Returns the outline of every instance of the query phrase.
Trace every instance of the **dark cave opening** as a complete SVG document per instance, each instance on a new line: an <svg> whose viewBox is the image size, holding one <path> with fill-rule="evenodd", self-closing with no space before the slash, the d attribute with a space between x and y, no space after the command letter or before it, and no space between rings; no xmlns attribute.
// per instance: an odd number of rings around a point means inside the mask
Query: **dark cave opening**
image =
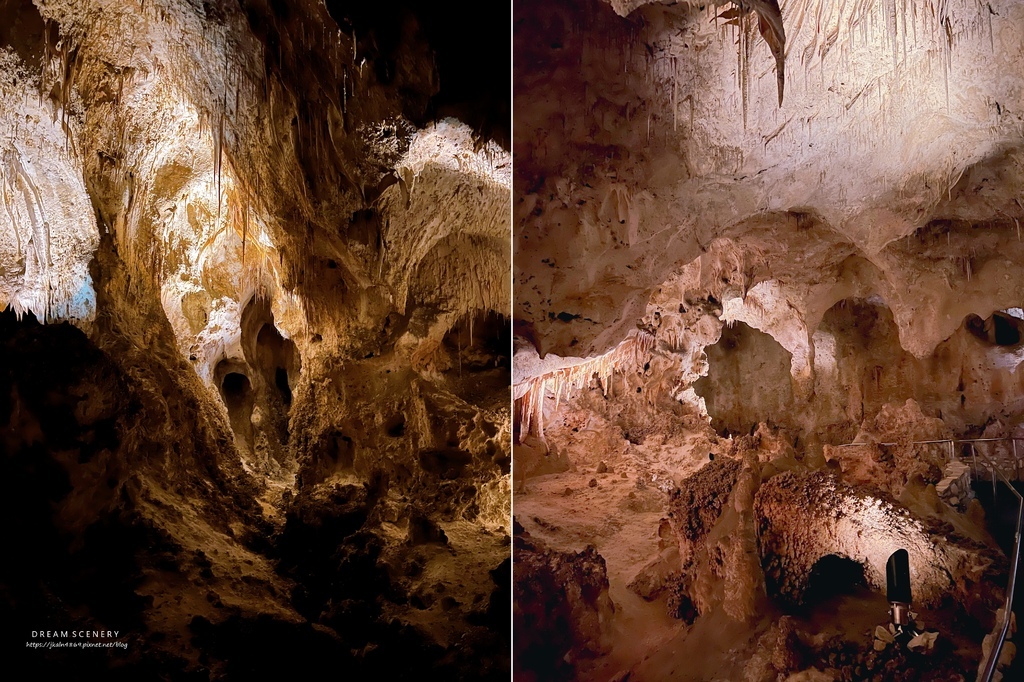
<svg viewBox="0 0 1024 682"><path fill-rule="evenodd" d="M222 395L229 410L236 410L241 408L250 396L251 390L251 385L248 378L243 374L239 372L230 372L224 376L221 383Z"/></svg>
<svg viewBox="0 0 1024 682"><path fill-rule="evenodd" d="M352 438L342 433L336 433L330 445L329 455L335 466L335 470L340 470L347 471L352 469L355 459L356 446Z"/></svg>
<svg viewBox="0 0 1024 682"><path fill-rule="evenodd" d="M994 338L995 343L1000 346L1013 346L1018 345L1021 341L1021 332L1017 322L1008 316L997 314L993 314Z"/></svg>
<svg viewBox="0 0 1024 682"><path fill-rule="evenodd" d="M461 318L446 334L443 342L445 347L461 360L460 371L485 371L497 368L510 368L509 348L511 347L512 331L511 319L496 312L488 310L471 313Z"/></svg>
<svg viewBox="0 0 1024 682"><path fill-rule="evenodd" d="M811 569L803 596L804 603L809 606L814 606L838 597L855 594L867 587L863 565L846 557L830 554L818 560Z"/></svg>
<svg viewBox="0 0 1024 682"><path fill-rule="evenodd" d="M0 44L11 46L22 59L29 63L41 61L46 30L45 23L39 11L30 0L1 0L0 5L0 15L4 15L4 21L0 23Z"/></svg>
<svg viewBox="0 0 1024 682"><path fill-rule="evenodd" d="M452 391L471 404L494 409L507 400L506 388L510 380L511 364L510 352L511 344L511 319L493 311L477 311L461 318L445 335L441 344L450 365L445 372L445 377Z"/></svg>
<svg viewBox="0 0 1024 682"><path fill-rule="evenodd" d="M291 437L289 430L289 414L292 406L294 385L301 370L301 357L295 342L285 337L275 324L273 312L269 300L259 295L248 300L242 311L241 320L241 344L244 357L244 365L252 382L253 404L259 410L261 417L256 428L267 437L268 455L279 463L284 463L288 457L285 448Z"/></svg>
<svg viewBox="0 0 1024 682"><path fill-rule="evenodd" d="M256 401L252 384L241 362L224 359L215 367L215 375L222 399L227 410L231 428L236 437L236 443L241 450L252 453L254 448L255 434L252 423L252 415Z"/></svg>
<svg viewBox="0 0 1024 682"><path fill-rule="evenodd" d="M898 333L891 310L879 297L870 299L848 298L836 302L824 315L819 328L835 336L851 347L866 354L874 356L887 352L886 346L891 346L894 338L898 339Z"/></svg>
<svg viewBox="0 0 1024 682"><path fill-rule="evenodd" d="M292 400L291 376L297 369L298 363L297 359L298 355L294 342L289 339L285 339L272 323L266 323L259 330L256 340L257 357L262 370L266 375L267 383L275 387L282 402L286 408L290 407Z"/></svg>
<svg viewBox="0 0 1024 682"><path fill-rule="evenodd" d="M964 326L974 337L991 345L1007 348L1018 347L1022 342L1022 329L1024 329L1024 321L1005 313L996 311L988 319L982 319L979 315L971 314L964 319Z"/></svg>
<svg viewBox="0 0 1024 682"><path fill-rule="evenodd" d="M276 325L274 314L268 300L257 296L249 300L244 306L241 317L242 347L246 362L260 375L267 386L276 387L282 400L289 399L295 378L301 370L301 356L294 341L285 337ZM256 391L261 390L256 380ZM287 385L287 392L282 386Z"/></svg>
<svg viewBox="0 0 1024 682"><path fill-rule="evenodd" d="M511 35L507 32L485 30L490 26L508 25L510 8L500 3L483 5L461 0L439 13L434 5L416 0L389 0L371 3L356 3L329 0L325 3L329 13L343 30L370 35L370 40L360 40L360 48L372 50L378 78L383 82L390 82L400 70L401 44L410 42L407 32L415 28L433 49L439 90L426 104L425 114L408 105L404 114L419 126L452 115L467 123L483 138L494 140L508 150L511 140L510 74L511 66ZM472 17L472 22L454 21L451 17Z"/></svg>
<svg viewBox="0 0 1024 682"><path fill-rule="evenodd" d="M281 396L282 400L287 407L291 405L292 394L289 382L287 370L282 367L277 367L275 371L275 384Z"/></svg>
<svg viewBox="0 0 1024 682"><path fill-rule="evenodd" d="M400 438L405 435L406 427L406 418L404 414L399 413L392 416L385 424L385 429L388 435L393 438Z"/></svg>

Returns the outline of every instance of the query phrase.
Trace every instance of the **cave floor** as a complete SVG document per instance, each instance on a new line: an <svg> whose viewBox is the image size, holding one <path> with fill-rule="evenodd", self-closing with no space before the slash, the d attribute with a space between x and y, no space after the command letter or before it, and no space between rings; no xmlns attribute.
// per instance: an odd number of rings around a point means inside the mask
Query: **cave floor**
<svg viewBox="0 0 1024 682"><path fill-rule="evenodd" d="M690 626L668 615L665 595L648 603L626 587L659 551L658 525L666 512L667 495L648 483L651 470L675 472L676 481L686 477L704 465L706 454L696 448L627 445L625 454L609 458L610 471L598 474L594 452L576 470L527 479L525 491L516 493L514 514L525 530L557 551L578 552L592 544L606 561L610 596L616 608L607 654L577 662L577 679L648 681L744 680L760 668L770 672L770 652L763 651L762 638L784 613L765 598L761 617L749 623L735 621L719 609L701 616ZM791 613L797 630L810 635L812 645L825 647L828 642L850 642L858 648L870 647L875 626L888 623L888 603L882 593L866 588L856 587L826 598L806 610ZM947 629L953 615L950 610L915 608L920 629L939 630L949 656L963 660L979 660L980 641Z"/></svg>
<svg viewBox="0 0 1024 682"><path fill-rule="evenodd" d="M664 598L648 603L626 588L629 582L658 552L658 526L664 511L666 494L648 485L638 487L648 458L642 456L643 446L629 448L638 456L617 458L610 472L598 474L595 466L578 467L577 471L545 475L527 480L525 493L516 493L514 513L524 528L554 549L577 552L592 544L606 561L611 595L616 611L609 654L587 661L578 661L579 679L610 680L660 649L685 629L685 624L668 616ZM592 479L598 483L593 488L588 485Z"/></svg>
<svg viewBox="0 0 1024 682"><path fill-rule="evenodd" d="M428 633L442 647L458 646L458 640L468 631L462 618L453 617L461 612L486 609L493 583L489 572L508 555L509 547L504 535L486 530L476 523L462 520L439 523L448 540L446 545L431 545L418 548L413 552L424 562L421 575L410 581L409 590L414 596L413 608L395 606L389 614ZM395 581L402 580L402 576L394 575Z"/></svg>
<svg viewBox="0 0 1024 682"><path fill-rule="evenodd" d="M216 623L226 613L236 611L266 614L296 625L304 620L290 605L288 595L295 584L278 573L269 558L247 548L237 537L247 531L242 525L229 526L227 531L212 526L201 508L151 481L147 488L146 501L141 513L164 531L170 539L183 548L201 548L171 566L156 562L144 569L145 578L138 592L151 600L151 607L146 610L147 625L152 632L165 633L172 648L178 651L197 652L189 643L193 637L188 624L198 615ZM283 524L283 513L265 500L261 500L267 520L279 526Z"/></svg>

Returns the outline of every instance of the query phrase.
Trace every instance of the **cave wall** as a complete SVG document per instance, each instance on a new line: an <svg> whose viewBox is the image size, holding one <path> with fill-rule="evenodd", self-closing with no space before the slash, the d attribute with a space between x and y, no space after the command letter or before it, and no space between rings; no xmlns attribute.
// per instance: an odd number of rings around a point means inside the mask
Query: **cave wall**
<svg viewBox="0 0 1024 682"><path fill-rule="evenodd" d="M734 432L749 431L759 423L782 423L790 421L794 402L791 385L790 356L772 337L739 323L724 328L718 342L707 349L708 375L694 384L694 390L702 398L716 428Z"/></svg>
<svg viewBox="0 0 1024 682"><path fill-rule="evenodd" d="M876 590L882 590L886 583L886 563L893 552L901 548L909 551L911 580L914 602L932 606L944 600L955 600L970 612L979 593L991 594L1001 570L985 547L929 527L926 520L915 518L907 509L884 498L873 498L865 491L859 491L819 472L806 476L783 474L775 477L759 489L753 506L757 520L759 550L764 561L769 592L783 599L801 603L814 566L825 556L832 555L852 560L864 566L864 579ZM992 583L984 588L977 585L981 579ZM827 510L823 516L815 511Z"/></svg>
<svg viewBox="0 0 1024 682"><path fill-rule="evenodd" d="M131 633L131 655L96 659L97 671L118 663L128 676L151 677L161 670L174 679L284 673L285 663L268 659L269 642L293 643L303 666L341 665L359 674L405 675L410 666L446 668L456 677L499 677L510 667L499 602L510 527L508 371L510 158L507 92L499 78L473 82L474 62L458 58L472 42L407 2L352 9L334 2L16 2L0 2L0 298L11 365L39 366L41 349L65 355L25 406L25 372L12 369L4 393L11 475L27 484L19 501L40 512L48 559L69 569L7 575L4 606L23 616L41 608L55 627L77 621ZM92 592L82 587L116 545L108 574ZM75 664L64 655L46 662L56 674ZM40 438L40 423L56 421L58 436ZM314 547L303 546L310 529L325 528ZM55 374L64 364L81 382Z"/></svg>

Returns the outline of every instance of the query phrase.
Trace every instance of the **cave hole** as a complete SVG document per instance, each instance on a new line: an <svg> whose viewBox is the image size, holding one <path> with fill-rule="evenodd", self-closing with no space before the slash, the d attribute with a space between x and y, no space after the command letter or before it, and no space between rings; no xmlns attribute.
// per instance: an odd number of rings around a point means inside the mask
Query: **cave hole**
<svg viewBox="0 0 1024 682"><path fill-rule="evenodd" d="M295 343L283 335L276 326L270 300L259 296L255 296L246 303L241 316L241 344L249 377L252 381L254 405L258 405L262 418L259 423L258 429L267 435L273 457L279 461L286 456L283 448L290 440L289 421L295 383L300 372L301 360Z"/></svg>
<svg viewBox="0 0 1024 682"><path fill-rule="evenodd" d="M286 406L290 406L291 404L292 395L287 370L283 367L277 367L275 371L275 384L281 396L282 400Z"/></svg>
<svg viewBox="0 0 1024 682"><path fill-rule="evenodd" d="M872 357L891 353L894 344L898 345L898 332L892 312L880 296L874 295L867 298L846 298L835 303L823 316L819 329L831 334L859 355Z"/></svg>
<svg viewBox="0 0 1024 682"><path fill-rule="evenodd" d="M708 374L692 384L696 394L704 399L713 427L721 433L748 433L761 422L785 424L793 412L793 396L791 378L791 355L772 337L741 322L723 328L720 340L715 344L706 348L709 369Z"/></svg>
<svg viewBox="0 0 1024 682"><path fill-rule="evenodd" d="M473 458L470 452L449 443L448 447L422 450L419 454L420 464L425 471L438 476L445 480L455 480L462 476L465 468L472 462Z"/></svg>
<svg viewBox="0 0 1024 682"><path fill-rule="evenodd" d="M818 560L811 569L804 594L803 600L806 605L812 606L840 596L855 594L860 590L867 587L863 565L846 557L830 554Z"/></svg>
<svg viewBox="0 0 1024 682"><path fill-rule="evenodd" d="M236 443L241 449L251 451L254 443L254 433L251 419L255 403L255 395L252 384L243 364L239 361L224 359L216 366L215 373L222 400L227 410L231 428L236 437Z"/></svg>
<svg viewBox="0 0 1024 682"><path fill-rule="evenodd" d="M428 100L415 96L410 88L403 105L403 115L420 127L433 120L451 116L464 121L486 139L495 139L507 149L511 139L509 100L511 64L511 34L507 31L467 31L464 25L450 20L448 16L474 16L481 26L493 26L507 20L508 7L499 3L492 6L460 0L448 6L451 14L436 12L429 4L407 0L387 0L369 3L357 3L327 0L324 7L345 33L355 30L359 38L359 53L369 52L378 83L389 83L404 72L403 60L408 59L407 46L411 40L424 40L430 47L439 88Z"/></svg>
<svg viewBox="0 0 1024 682"><path fill-rule="evenodd" d="M982 319L979 315L969 314L964 321L964 326L974 337L990 345L1001 347L1016 347L1022 344L1024 321L1001 311L996 311L988 319Z"/></svg>
<svg viewBox="0 0 1024 682"><path fill-rule="evenodd" d="M292 389L291 384L293 372L297 369L297 352L294 342L283 337L271 321L262 325L257 335L256 342L256 353L261 370L265 374L268 384L272 385L277 389L279 397L286 407L291 406L292 396Z"/></svg>
<svg viewBox="0 0 1024 682"><path fill-rule="evenodd" d="M284 414L290 407L293 395L293 383L300 370L301 360L296 346L293 341L284 337L275 325L274 316L269 300L254 296L246 305L242 314L242 346L247 362L258 374L254 382L255 388L263 398L271 398L271 402L276 402L284 408L280 417L285 420ZM280 411L271 407L272 412Z"/></svg>
<svg viewBox="0 0 1024 682"><path fill-rule="evenodd" d="M390 418L385 425L385 430L390 437L397 438L401 437L405 434L406 428L406 422L405 415L399 412Z"/></svg>
<svg viewBox="0 0 1024 682"><path fill-rule="evenodd" d="M239 372L229 372L224 377L221 384L221 389L225 404L230 411L242 408L249 397L251 392L251 385L247 376Z"/></svg>
<svg viewBox="0 0 1024 682"><path fill-rule="evenodd" d="M452 354L461 360L461 370L482 371L497 368L506 368L510 366L509 350L511 346L511 319L491 310L474 312L461 318L447 333L444 338L444 345Z"/></svg>
<svg viewBox="0 0 1024 682"><path fill-rule="evenodd" d="M352 438L343 433L336 433L331 445L330 457L334 461L336 469L341 470L349 470L353 467L355 458L355 444Z"/></svg>
<svg viewBox="0 0 1024 682"><path fill-rule="evenodd" d="M877 414L887 403L900 404L912 398L923 404L931 399L923 390L921 379L928 371L927 366L905 350L901 344L899 330L892 312L880 295L872 295L866 298L851 297L836 302L824 315L816 333L815 363L840 377L847 394L840 399L836 393L829 399L827 389L820 394L824 399L817 402L818 418L837 424L836 438L850 442L857 433L856 424L866 416Z"/></svg>
<svg viewBox="0 0 1024 682"><path fill-rule="evenodd" d="M44 55L44 44L49 40L52 46L53 41L47 33L45 21L39 11L30 0L10 0L0 3L4 12L4 21L0 23L0 42L11 49L26 63L33 63L41 61Z"/></svg>

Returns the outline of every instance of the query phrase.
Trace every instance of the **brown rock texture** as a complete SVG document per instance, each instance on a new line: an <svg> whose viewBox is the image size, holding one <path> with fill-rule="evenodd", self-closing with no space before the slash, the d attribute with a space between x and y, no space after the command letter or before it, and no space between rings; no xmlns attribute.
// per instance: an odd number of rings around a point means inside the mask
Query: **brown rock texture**
<svg viewBox="0 0 1024 682"><path fill-rule="evenodd" d="M907 549L910 559L911 581L914 600L928 606L950 598L969 611L977 599L997 600L996 586L1001 567L990 550L920 519L884 493L844 483L828 472L801 474L787 472L774 477L760 487L754 501L758 543L769 593L799 604L814 565L824 557L831 555L861 563L866 581L876 589L883 590L886 583L885 565L890 555L898 549Z"/></svg>
<svg viewBox="0 0 1024 682"><path fill-rule="evenodd" d="M607 637L615 607L608 595L608 578L604 560L592 546L575 553L558 552L547 547L519 528L514 539L513 554L516 576L513 597L513 610L515 679L572 679L574 675L574 659L607 652Z"/></svg>
<svg viewBox="0 0 1024 682"><path fill-rule="evenodd" d="M503 679L510 670L508 620L511 464L509 231L510 185L508 69L490 69L505 58L493 33L463 31L413 3L146 0L0 1L0 325L4 354L0 369L0 466L13 487L2 503L11 519L0 539L9 557L0 571L0 617L9 664L43 678L209 680L313 677L335 669L357 678L438 675L461 679ZM117 630L123 647L88 652L26 648L32 630ZM507 11L493 17L507 35Z"/></svg>

